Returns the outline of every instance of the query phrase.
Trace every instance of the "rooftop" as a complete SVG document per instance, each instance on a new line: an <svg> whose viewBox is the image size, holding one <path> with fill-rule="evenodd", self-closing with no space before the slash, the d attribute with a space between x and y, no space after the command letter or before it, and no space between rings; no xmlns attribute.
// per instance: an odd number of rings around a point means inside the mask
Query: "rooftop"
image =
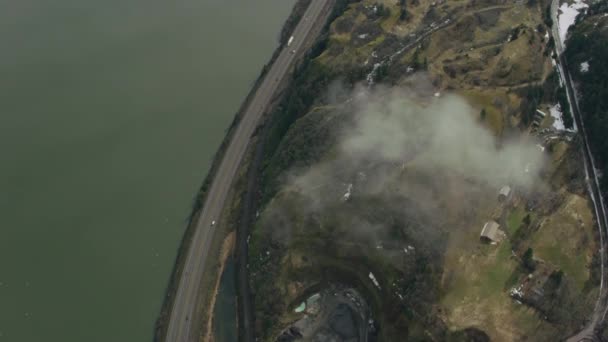
<svg viewBox="0 0 608 342"><path fill-rule="evenodd" d="M480 237L482 240L484 239L488 240L492 242L497 242L501 241L504 235L504 233L499 229L500 225L497 222L493 221L489 221L485 223L481 232Z"/></svg>

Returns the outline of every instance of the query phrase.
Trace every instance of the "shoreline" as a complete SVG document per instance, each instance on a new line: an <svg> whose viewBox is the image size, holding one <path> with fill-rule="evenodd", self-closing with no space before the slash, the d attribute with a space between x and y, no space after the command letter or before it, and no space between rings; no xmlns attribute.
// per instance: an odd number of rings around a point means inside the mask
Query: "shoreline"
<svg viewBox="0 0 608 342"><path fill-rule="evenodd" d="M236 231L231 231L224 239L221 248L220 254L219 267L217 270L217 275L215 285L210 299L209 306L207 309L207 322L203 322L206 326L206 331L204 339L203 337L203 342L214 342L214 333L213 329L215 316L214 315L215 307L223 273L225 268L228 257L232 254L234 254L234 250L236 241Z"/></svg>
<svg viewBox="0 0 608 342"><path fill-rule="evenodd" d="M160 342L165 340L169 314L173 305L175 295L181 275L182 270L193 235L196 227L196 223L207 195L208 188L215 175L227 148L234 135L239 122L241 121L244 112L259 88L270 67L275 61L286 43L285 32L291 32L295 27L304 12L301 8L302 4L307 4L312 0L296 0L290 14L285 21L279 33L279 42L267 63L263 65L260 73L247 95L236 112L232 121L226 130L226 133L212 159L212 163L206 175L193 200L192 209L188 218L187 225L182 237L169 278L161 308L154 325L153 342ZM307 7L308 6L304 6L304 11Z"/></svg>
<svg viewBox="0 0 608 342"><path fill-rule="evenodd" d="M281 90L266 110L263 122L256 134L255 142L249 148L248 154L250 159L243 181L247 184L240 194L234 195L240 198L240 209L235 220L238 222L235 256L236 272L237 324L239 341L253 342L257 340L254 333L255 317L248 274L248 239L252 225L255 221L255 216L261 202L261 195L259 186L264 160L268 157L266 149L269 142L270 129L277 119L276 107L280 106L287 90L292 85L292 80L287 78L282 80ZM295 69L311 59L311 52L319 41L324 39L323 34L328 29L336 10L336 1L331 0L326 3L325 13L316 23L316 28L305 38L307 42L302 50L299 60L296 64ZM295 13L294 17L301 18L308 6L310 0L299 0L294 7L294 12L301 9L302 15ZM286 40L289 35L283 32L283 36ZM302 6L298 10L298 5Z"/></svg>

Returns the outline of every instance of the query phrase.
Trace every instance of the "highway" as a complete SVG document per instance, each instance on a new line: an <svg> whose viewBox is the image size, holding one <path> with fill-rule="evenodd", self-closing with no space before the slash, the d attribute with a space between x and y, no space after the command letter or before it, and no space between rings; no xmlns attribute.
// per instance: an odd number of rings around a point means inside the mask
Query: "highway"
<svg viewBox="0 0 608 342"><path fill-rule="evenodd" d="M292 53L293 50L299 52L318 17L322 16L327 7L328 0L312 0L301 21L297 25L293 33L294 39L289 47L285 46L271 67L245 111L226 150L212 181L200 214L179 280L178 286L170 314L165 342L179 342L200 341L199 329L204 322L194 321L196 306L201 289L201 283L209 251L215 230L211 223L218 220L223 210L228 194L254 132L258 126L263 113L268 107L282 80L289 72L299 53ZM215 224L221 225L222 221Z"/></svg>
<svg viewBox="0 0 608 342"><path fill-rule="evenodd" d="M559 32L558 10L559 0L552 0L551 7L551 15L553 22L552 29L552 33L555 43L557 58L557 65L561 79L567 91L568 100L575 125L582 140L582 153L584 157L584 167L588 192L593 203L600 241L600 283L599 294L592 314L586 326L575 335L567 339L567 342L592 341L597 340L596 331L600 324L604 321L608 308L608 299L606 291L606 273L608 269L606 254L608 239L608 217L605 204L600 191L600 185L596 170L594 159L588 141L581 113L579 108L577 94L572 82L563 53L565 48L560 41Z"/></svg>

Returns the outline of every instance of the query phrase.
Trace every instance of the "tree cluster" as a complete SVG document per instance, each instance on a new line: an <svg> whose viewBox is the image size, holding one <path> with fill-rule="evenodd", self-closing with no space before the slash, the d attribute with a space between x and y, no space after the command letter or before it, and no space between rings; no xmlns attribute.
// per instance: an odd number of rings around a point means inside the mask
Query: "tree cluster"
<svg viewBox="0 0 608 342"><path fill-rule="evenodd" d="M409 14L406 7L406 0L399 0L400 10L399 20L403 21L408 19L409 18Z"/></svg>
<svg viewBox="0 0 608 342"><path fill-rule="evenodd" d="M565 55L569 70L578 86L578 91L581 95L579 103L582 117L588 136L589 142L601 170L608 170L608 139L605 139L605 135L608 130L608 62L608 36L592 24L585 20L576 26L568 40ZM589 67L587 71L582 70L581 63L588 63ZM605 193L607 189L607 182L603 182L601 190Z"/></svg>

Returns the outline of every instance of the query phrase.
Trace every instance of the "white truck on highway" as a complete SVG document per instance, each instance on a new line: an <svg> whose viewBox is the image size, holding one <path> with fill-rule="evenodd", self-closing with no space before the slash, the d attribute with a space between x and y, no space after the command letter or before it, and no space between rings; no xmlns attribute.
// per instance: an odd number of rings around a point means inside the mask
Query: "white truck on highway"
<svg viewBox="0 0 608 342"><path fill-rule="evenodd" d="M291 45L294 39L294 36L291 36L288 41L287 44L288 47Z"/></svg>

